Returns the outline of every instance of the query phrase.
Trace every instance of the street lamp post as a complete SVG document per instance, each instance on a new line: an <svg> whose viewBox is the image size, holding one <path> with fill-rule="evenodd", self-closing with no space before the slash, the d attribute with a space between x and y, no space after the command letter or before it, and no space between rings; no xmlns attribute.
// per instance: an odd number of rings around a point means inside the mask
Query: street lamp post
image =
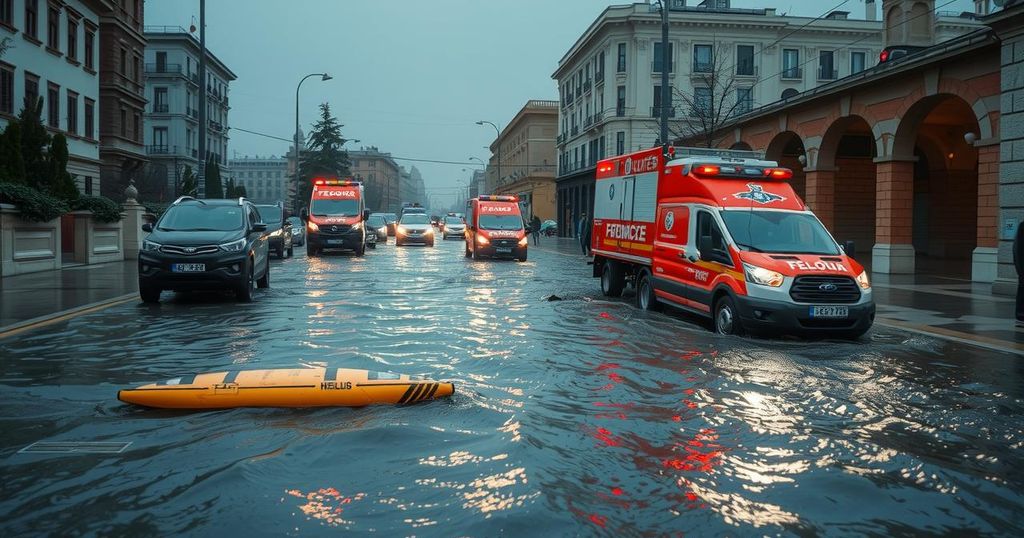
<svg viewBox="0 0 1024 538"><path fill-rule="evenodd" d="M492 126L496 130L497 136L496 141L497 147L496 158L497 156L496 177L496 183L495 187L497 187L497 182L500 182L501 178L501 151L500 134L500 130L497 125L489 121L482 120L475 123L478 125L482 125L487 124Z"/></svg>
<svg viewBox="0 0 1024 538"><path fill-rule="evenodd" d="M300 176L299 169L300 159L299 136L300 123L299 114L299 91L303 82L305 82L309 77L320 76L322 81L327 81L333 78L326 73L313 73L307 75L301 79L297 86L296 91L295 122L294 140L295 162L295 166L294 185L296 196L293 200L293 212L297 212L299 202L297 196L299 189L299 180Z"/></svg>

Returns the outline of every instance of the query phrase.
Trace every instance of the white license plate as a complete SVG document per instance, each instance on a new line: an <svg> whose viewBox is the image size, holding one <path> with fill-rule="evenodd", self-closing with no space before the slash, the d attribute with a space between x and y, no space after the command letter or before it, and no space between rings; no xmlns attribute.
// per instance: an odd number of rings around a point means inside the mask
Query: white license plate
<svg viewBox="0 0 1024 538"><path fill-rule="evenodd" d="M810 308L810 317L815 318L847 318L849 314L847 306L814 306Z"/></svg>
<svg viewBox="0 0 1024 538"><path fill-rule="evenodd" d="M326 239L326 244L331 245L339 245L344 243L344 240L336 239L328 239L327 241Z"/></svg>
<svg viewBox="0 0 1024 538"><path fill-rule="evenodd" d="M496 250L497 253L511 253L513 249L506 247L497 247Z"/></svg>
<svg viewBox="0 0 1024 538"><path fill-rule="evenodd" d="M193 263L178 263L176 264L172 264L172 272L205 272L205 264Z"/></svg>

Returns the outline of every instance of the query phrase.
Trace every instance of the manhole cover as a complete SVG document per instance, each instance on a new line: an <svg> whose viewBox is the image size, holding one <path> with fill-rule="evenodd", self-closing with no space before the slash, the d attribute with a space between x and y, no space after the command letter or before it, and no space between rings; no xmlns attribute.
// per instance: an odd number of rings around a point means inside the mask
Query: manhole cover
<svg viewBox="0 0 1024 538"><path fill-rule="evenodd" d="M133 443L129 442L83 441L38 441L18 451L21 453L84 454L90 453L95 454L119 454L128 448Z"/></svg>

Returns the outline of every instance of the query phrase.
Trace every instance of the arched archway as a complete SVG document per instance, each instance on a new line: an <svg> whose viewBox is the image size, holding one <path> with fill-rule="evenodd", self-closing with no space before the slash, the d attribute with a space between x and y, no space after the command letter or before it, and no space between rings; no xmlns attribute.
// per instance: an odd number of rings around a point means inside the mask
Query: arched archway
<svg viewBox="0 0 1024 538"><path fill-rule="evenodd" d="M972 276L971 260L980 236L988 232L979 229L979 207L998 206L994 196L979 198L978 149L964 140L967 132L978 134L979 126L973 107L959 96L950 94L939 94L924 98L913 104L904 115L896 131L892 153L898 158L908 158L913 161L913 176L904 180L912 183L912 243L916 257L916 272L963 277Z"/></svg>
<svg viewBox="0 0 1024 538"><path fill-rule="evenodd" d="M781 95L781 99L785 100L799 95L799 91L793 88L788 88L783 91Z"/></svg>
<svg viewBox="0 0 1024 538"><path fill-rule="evenodd" d="M740 150L751 151L752 147L746 142L741 141L733 144L730 147L731 150Z"/></svg>
<svg viewBox="0 0 1024 538"><path fill-rule="evenodd" d="M818 151L816 167L824 173L831 173L834 191L834 215L832 231L838 241L854 241L857 246L858 261L869 263L868 256L875 242L876 206L876 165L873 160L877 155L877 148L870 124L862 116L845 116L834 121L825 132Z"/></svg>
<svg viewBox="0 0 1024 538"><path fill-rule="evenodd" d="M780 166L793 169L793 177L790 181L791 186L801 198L805 198L806 192L806 178L804 170L804 164L799 161L801 157L806 158L804 144L799 135L791 131L785 131L776 135L769 143L765 151L765 160L776 161Z"/></svg>

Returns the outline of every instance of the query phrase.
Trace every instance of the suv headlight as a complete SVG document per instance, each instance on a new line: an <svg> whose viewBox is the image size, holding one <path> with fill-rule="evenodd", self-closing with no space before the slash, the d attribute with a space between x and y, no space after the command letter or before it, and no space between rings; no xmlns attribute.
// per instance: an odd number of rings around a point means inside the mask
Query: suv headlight
<svg viewBox="0 0 1024 538"><path fill-rule="evenodd" d="M867 290L871 288L869 278L866 271L862 271L856 278L856 281L863 290Z"/></svg>
<svg viewBox="0 0 1024 538"><path fill-rule="evenodd" d="M316 232L320 229L319 228L317 224L311 221L307 221L307 227L308 231Z"/></svg>
<svg viewBox="0 0 1024 538"><path fill-rule="evenodd" d="M780 287L784 281L784 277L781 273L749 264L743 264L745 273L746 280L755 284L771 287Z"/></svg>
<svg viewBox="0 0 1024 538"><path fill-rule="evenodd" d="M152 241L144 240L142 244L142 250L148 252L152 252L159 251L162 245Z"/></svg>
<svg viewBox="0 0 1024 538"><path fill-rule="evenodd" d="M241 239L219 245L221 249L227 252L240 252L244 250L246 246L246 238Z"/></svg>

